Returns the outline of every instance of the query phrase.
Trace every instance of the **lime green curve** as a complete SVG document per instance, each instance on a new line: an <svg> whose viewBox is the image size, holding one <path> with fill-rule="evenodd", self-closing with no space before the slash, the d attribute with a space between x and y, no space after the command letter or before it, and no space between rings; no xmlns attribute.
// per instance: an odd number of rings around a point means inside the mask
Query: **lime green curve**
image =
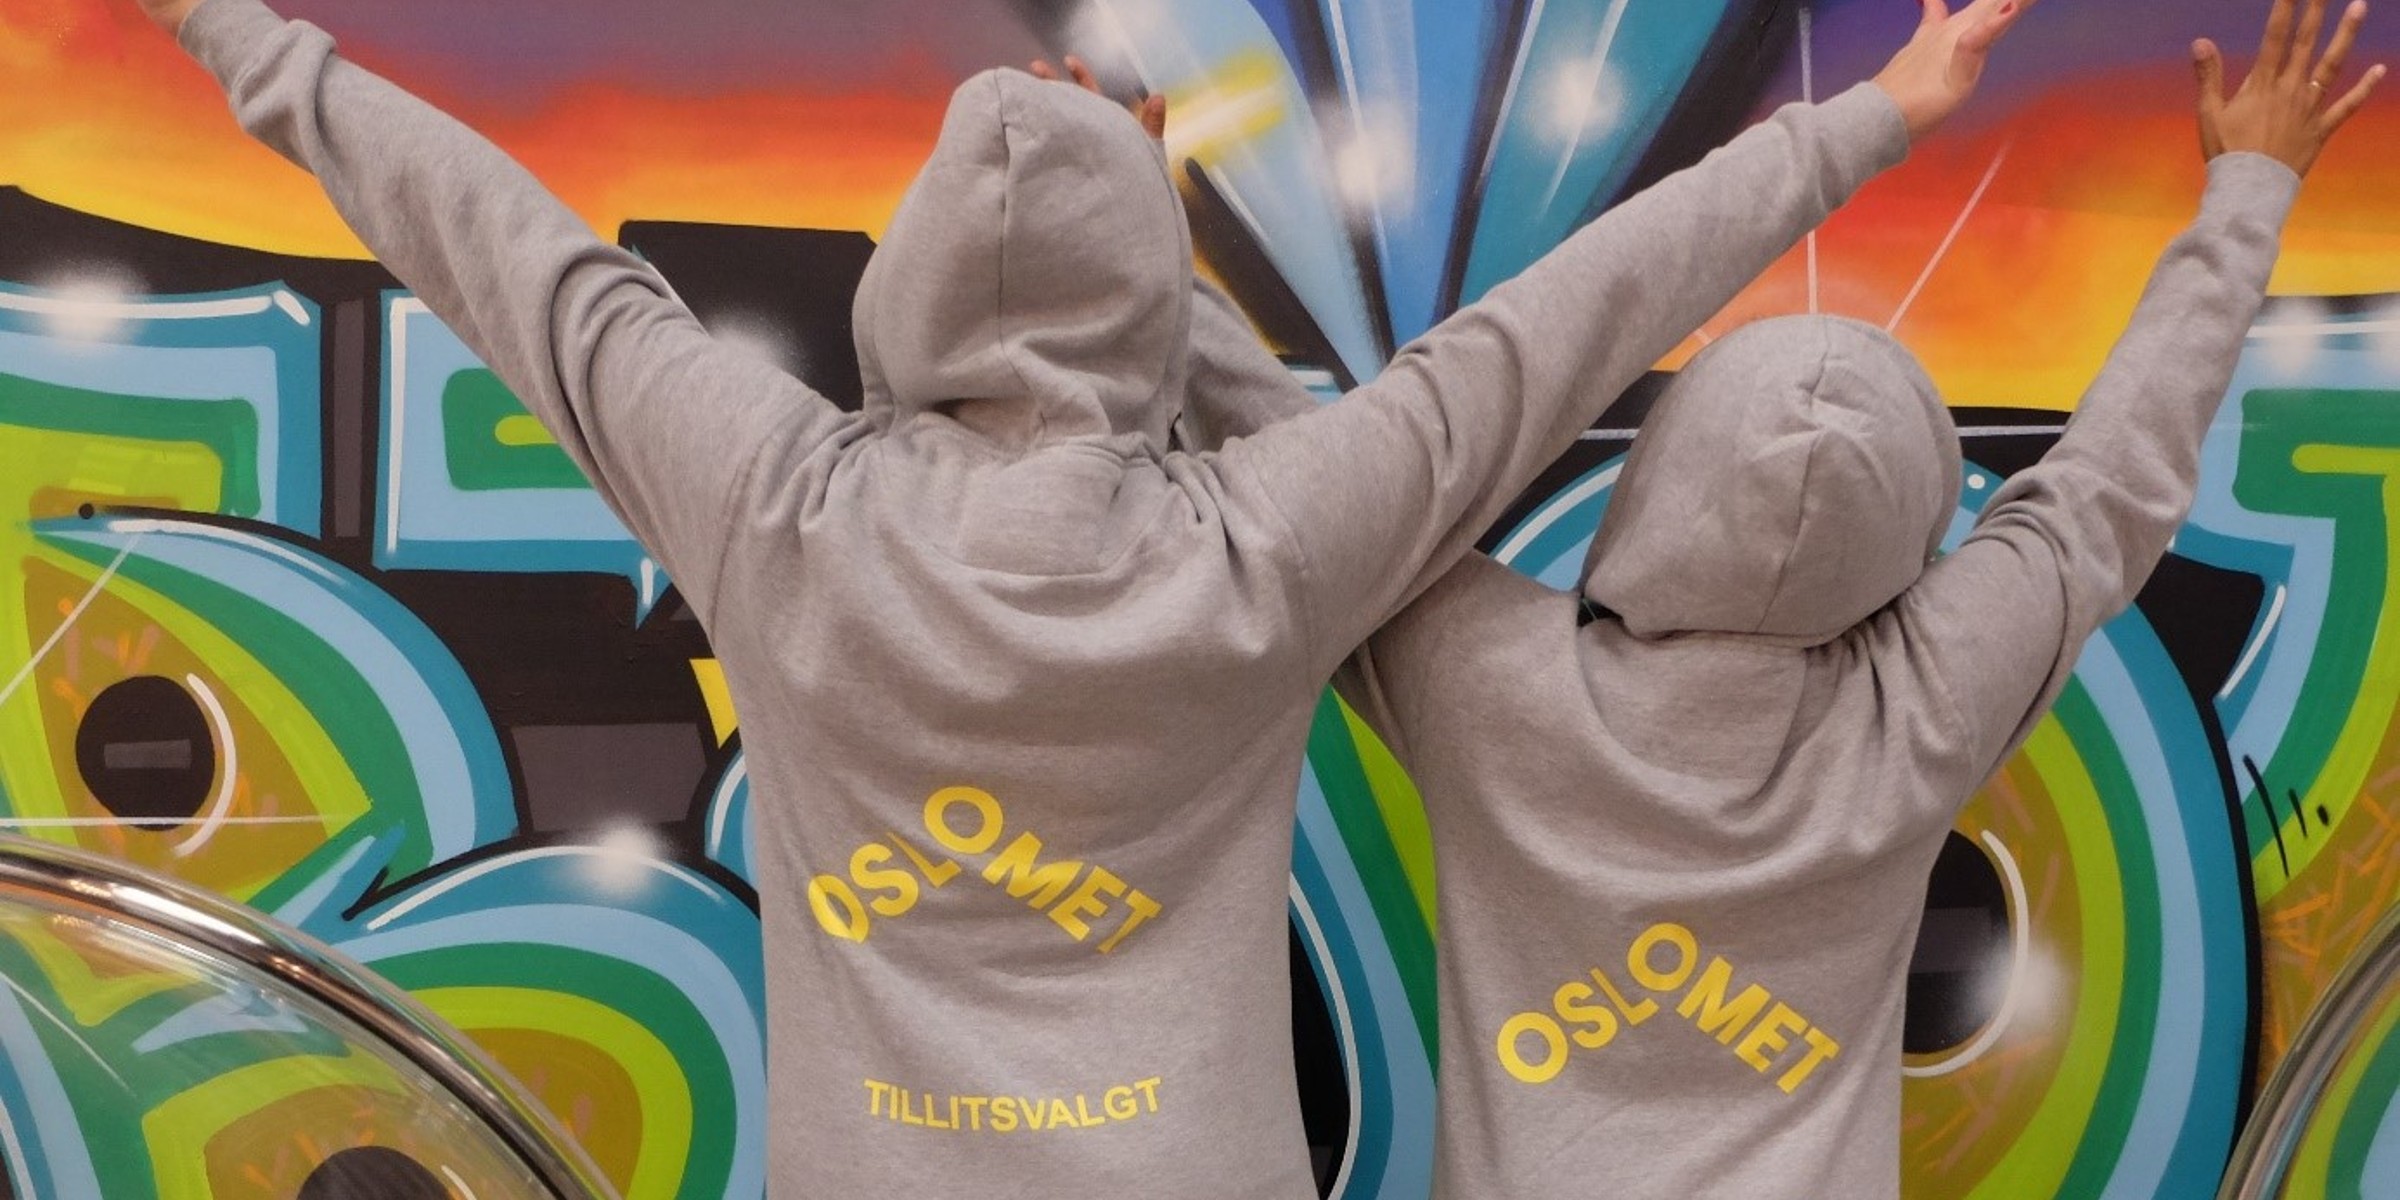
<svg viewBox="0 0 2400 1200"><path fill-rule="evenodd" d="M1346 848L1354 863L1409 1000L1411 1014L1430 1062L1438 1062L1435 953L1431 927L1408 875L1351 731L1350 717L1329 689L1320 700L1308 740L1308 766L1315 774Z"/></svg>
<svg viewBox="0 0 2400 1200"><path fill-rule="evenodd" d="M605 1051L629 1074L639 1098L641 1146L625 1190L626 1200L673 1197L684 1172L695 1119L693 1098L675 1054L651 1030L616 1009L584 997L543 990L488 986L433 988L415 993L415 998L453 1024L465 1030L515 1028L558 1034Z"/></svg>
<svg viewBox="0 0 2400 1200"><path fill-rule="evenodd" d="M670 1056L648 1070L670 1070L683 1081L681 1092L694 1111L712 1111L709 1106L734 1095L731 1069L705 1019L667 980L618 960L564 947L499 943L422 951L373 962L373 970L415 995L469 988L504 988L516 993L518 1002L534 1006L529 1012L514 1012L500 1023L536 1029L552 1028L537 1018L541 1005L572 997L607 1007L666 1044ZM737 1153L731 1120L689 1122L672 1146L683 1152L681 1190L629 1195L627 1200L673 1195L679 1200L697 1200L724 1194ZM652 1126L646 1114L642 1133L645 1143L666 1135L665 1126ZM541 979L546 986L538 991L521 985L525 979ZM614 1052L616 1043L601 1041L593 1044ZM646 1144L640 1158L652 1159L654 1150Z"/></svg>
<svg viewBox="0 0 2400 1200"><path fill-rule="evenodd" d="M1341 710L1367 781L1427 930L1439 932L1435 885L1435 862L1429 824L1420 794L1402 766L1361 717L1344 702Z"/></svg>
<svg viewBox="0 0 2400 1200"><path fill-rule="evenodd" d="M2082 1126L2101 1090L2105 1059L2117 1022L2118 989L2124 966L2124 932L2121 912L2123 885L2107 850L2112 835L2088 766L2056 713L2038 723L2023 751L2054 803L2070 844L2085 850L2072 857L2083 937L2083 969L2076 983L2072 1023L2058 1070L2022 1134L1969 1195L1979 1200L2016 1200L2028 1196L2053 1196L2066 1180L2079 1139L2065 1134ZM2070 683L2067 696L2078 696L2081 687Z"/></svg>
<svg viewBox="0 0 2400 1200"><path fill-rule="evenodd" d="M2311 781L2303 804L2312 810L2321 805L2336 823L2346 812L2389 725L2394 681L2400 681L2400 558L2392 550L2400 499L2394 476L2400 464L2400 391L2257 390L2243 398L2245 426L2233 487L2236 499L2251 511L2325 518L2333 521L2334 549L2319 642L2313 649L2294 716L2269 761L2269 779ZM2323 826L2312 823L2309 837L2292 817L2284 817L2279 853L2277 829L2246 821L2256 896L2262 903L2274 898L2328 840Z"/></svg>

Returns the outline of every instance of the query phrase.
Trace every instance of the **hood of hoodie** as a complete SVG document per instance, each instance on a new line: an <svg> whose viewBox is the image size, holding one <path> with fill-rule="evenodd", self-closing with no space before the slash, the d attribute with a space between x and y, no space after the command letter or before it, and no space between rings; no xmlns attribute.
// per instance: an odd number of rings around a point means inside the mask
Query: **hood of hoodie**
<svg viewBox="0 0 2400 1200"><path fill-rule="evenodd" d="M854 302L854 329L869 421L888 429L922 412L940 413L1017 452L1073 439L1103 442L1131 454L1163 451L1185 381L1192 269L1188 232L1162 151L1121 108L1082 89L997 69L972 77L955 91L933 153L906 193L867 267Z"/></svg>
<svg viewBox="0 0 2400 1200"><path fill-rule="evenodd" d="M1963 464L1955 427L1934 385L1912 355L1881 328L1837 317L1786 317L1753 323L1716 342L1691 362L1661 395L1635 442L1585 566L1585 595L1613 612L1638 636L1707 632L1755 635L1809 646L1830 641L1889 603L1918 578L1937 548L1957 505Z"/></svg>

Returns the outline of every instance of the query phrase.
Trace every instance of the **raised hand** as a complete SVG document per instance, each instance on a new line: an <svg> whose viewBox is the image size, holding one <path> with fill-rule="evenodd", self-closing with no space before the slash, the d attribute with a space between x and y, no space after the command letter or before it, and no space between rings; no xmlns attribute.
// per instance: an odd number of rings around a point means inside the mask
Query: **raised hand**
<svg viewBox="0 0 2400 1200"><path fill-rule="evenodd" d="M1924 14L1912 38L1873 80L1899 105L1913 140L1923 138L1966 102L1979 82L1990 50L2034 0L1975 0L1953 15L1944 0L1920 0Z"/></svg>
<svg viewBox="0 0 2400 1200"><path fill-rule="evenodd" d="M2295 23L2295 0L2276 0L2271 10L2259 56L2248 76L2230 98L2225 95L2223 54L2211 40L2199 39L2192 48L2200 85L2199 126L2204 157L2212 159L2231 150L2268 154L2305 176L2332 134L2360 109L2387 71L2378 63L2337 99L2331 97L2369 9L2364 0L2353 0L2344 11L2322 56L2312 64L2310 58L2322 30L2328 0L2309 0Z"/></svg>
<svg viewBox="0 0 2400 1200"><path fill-rule="evenodd" d="M1153 139L1163 141L1167 114L1165 96L1150 95L1128 106L1131 113ZM1069 55L1063 60L1075 84L1096 95L1105 95L1087 64L1077 56ZM1057 69L1045 60L1037 60L1029 66L1029 72L1041 79L1057 82L1064 82Z"/></svg>
<svg viewBox="0 0 2400 1200"><path fill-rule="evenodd" d="M190 12L198 7L202 0L137 0L144 13L154 22L171 34L178 32L181 25Z"/></svg>

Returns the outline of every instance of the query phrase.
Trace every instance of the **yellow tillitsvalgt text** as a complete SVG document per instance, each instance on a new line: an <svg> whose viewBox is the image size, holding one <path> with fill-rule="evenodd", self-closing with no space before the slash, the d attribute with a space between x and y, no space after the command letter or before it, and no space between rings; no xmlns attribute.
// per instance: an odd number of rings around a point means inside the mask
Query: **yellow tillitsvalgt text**
<svg viewBox="0 0 2400 1200"><path fill-rule="evenodd" d="M1623 971L1634 986L1623 988L1600 966L1555 988L1549 1009L1519 1012L1503 1023L1496 1037L1496 1053L1503 1068L1523 1083L1539 1085L1556 1078L1576 1052L1603 1049L1624 1030L1639 1026L1661 1012L1661 998L1674 1003L1673 1011L1762 1075L1773 1073L1775 1085L1787 1095L1794 1093L1823 1063L1838 1056L1840 1044L1758 983L1733 990L1734 967L1720 954L1704 963L1694 933L1680 924L1659 923L1642 932L1627 948Z"/></svg>
<svg viewBox="0 0 2400 1200"><path fill-rule="evenodd" d="M935 792L922 807L922 826L934 849L928 851L901 833L860 845L850 856L847 875L819 874L807 886L808 903L820 926L833 937L863 943L870 937L876 917L897 918L914 909L927 889L942 889L963 871L957 858L982 859L980 877L1048 917L1067 936L1081 943L1097 937L1096 952L1112 953L1129 935L1164 911L1158 902L1102 866L1068 858L1043 858L1047 847L1037 834L1021 830L1003 844L1005 817L1000 803L988 792L969 787L951 787Z"/></svg>
<svg viewBox="0 0 2400 1200"><path fill-rule="evenodd" d="M868 1101L868 1113L901 1124L960 1133L1038 1133L1090 1129L1158 1113L1161 1077L1153 1077L1092 1092L1048 1096L933 1094L874 1079L862 1079Z"/></svg>

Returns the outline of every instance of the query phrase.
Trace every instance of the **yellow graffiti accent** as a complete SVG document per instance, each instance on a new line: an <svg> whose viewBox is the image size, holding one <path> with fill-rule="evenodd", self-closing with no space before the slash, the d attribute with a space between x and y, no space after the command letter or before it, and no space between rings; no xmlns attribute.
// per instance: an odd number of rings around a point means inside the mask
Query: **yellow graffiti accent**
<svg viewBox="0 0 2400 1200"><path fill-rule="evenodd" d="M1233 54L1204 76L1198 84L1168 93L1169 122L1165 140L1169 161L1194 159L1208 166L1282 124L1289 114L1293 89L1278 56L1256 49Z"/></svg>
<svg viewBox="0 0 2400 1200"><path fill-rule="evenodd" d="M690 660L696 685L703 697L718 746L724 746L737 730L739 724L721 662L714 658Z"/></svg>
<svg viewBox="0 0 2400 1200"><path fill-rule="evenodd" d="M513 447L556 445L555 437L535 418L528 414L515 414L499 419L494 428L493 435L498 444Z"/></svg>

